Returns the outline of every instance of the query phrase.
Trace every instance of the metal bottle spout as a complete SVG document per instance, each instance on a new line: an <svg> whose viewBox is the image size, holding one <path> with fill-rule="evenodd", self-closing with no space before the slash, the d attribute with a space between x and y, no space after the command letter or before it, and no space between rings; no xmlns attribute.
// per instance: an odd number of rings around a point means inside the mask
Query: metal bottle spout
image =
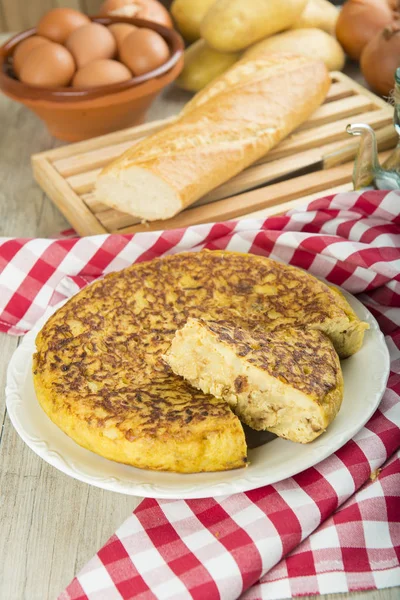
<svg viewBox="0 0 400 600"><path fill-rule="evenodd" d="M352 135L361 137L359 147L356 155L353 173L353 185L355 190L366 188L391 190L400 189L400 176L398 159L389 161L392 164L386 164L382 167L379 162L376 138L374 130L367 124L360 123L346 126L346 132Z"/></svg>

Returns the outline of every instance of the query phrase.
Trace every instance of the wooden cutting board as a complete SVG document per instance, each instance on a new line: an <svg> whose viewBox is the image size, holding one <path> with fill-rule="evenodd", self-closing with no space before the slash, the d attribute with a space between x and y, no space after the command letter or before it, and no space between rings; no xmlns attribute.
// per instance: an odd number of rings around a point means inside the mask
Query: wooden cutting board
<svg viewBox="0 0 400 600"><path fill-rule="evenodd" d="M196 203L172 219L142 224L134 217L103 205L94 198L93 188L96 177L101 169L140 139L159 130L175 118L153 122L31 156L35 179L80 235L90 235L109 232L125 233L182 227L200 223L228 220L250 214L264 216L281 213L315 197L352 189L353 162L360 139L350 137L345 130L347 124L360 122L370 124L377 133L380 152L396 146L398 138L392 125L393 107L340 72L331 74L332 84L325 102L305 123L258 162L202 198Z"/></svg>

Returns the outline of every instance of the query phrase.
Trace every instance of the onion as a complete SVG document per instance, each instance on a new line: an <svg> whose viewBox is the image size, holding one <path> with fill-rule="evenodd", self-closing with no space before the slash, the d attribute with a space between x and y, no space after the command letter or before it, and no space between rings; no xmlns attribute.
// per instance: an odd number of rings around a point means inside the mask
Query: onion
<svg viewBox="0 0 400 600"><path fill-rule="evenodd" d="M371 39L362 52L360 64L362 73L370 86L377 92L382 95L387 96L394 87L394 78L396 69L400 66L400 20L386 27Z"/></svg>
<svg viewBox="0 0 400 600"><path fill-rule="evenodd" d="M398 14L394 10L398 5L397 0L348 0L343 6L338 18L336 26L336 37L350 58L358 60L364 47L372 38L375 35L394 20Z"/></svg>

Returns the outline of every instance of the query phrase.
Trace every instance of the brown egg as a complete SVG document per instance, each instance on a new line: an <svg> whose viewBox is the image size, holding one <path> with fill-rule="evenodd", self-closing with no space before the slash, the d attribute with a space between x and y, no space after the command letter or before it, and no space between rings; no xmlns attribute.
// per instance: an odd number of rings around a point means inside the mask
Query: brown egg
<svg viewBox="0 0 400 600"><path fill-rule="evenodd" d="M80 28L72 33L66 42L66 46L70 51L74 57L78 68L79 69L93 61L99 59L109 59L115 56L117 49L117 45L114 37L108 28L98 23L90 23Z"/></svg>
<svg viewBox="0 0 400 600"><path fill-rule="evenodd" d="M91 22L87 16L76 10L68 8L55 8L46 13L40 20L37 27L38 34L58 43L63 44L73 31Z"/></svg>
<svg viewBox="0 0 400 600"><path fill-rule="evenodd" d="M104 16L110 15L115 16L136 17L141 7L133 0L105 0L101 5L99 11L99 15Z"/></svg>
<svg viewBox="0 0 400 600"><path fill-rule="evenodd" d="M157 0L105 0L99 10L99 14L105 16L107 15L116 16L135 17L155 22L170 28L173 27L172 19L167 9Z"/></svg>
<svg viewBox="0 0 400 600"><path fill-rule="evenodd" d="M64 46L54 43L46 43L34 48L26 59L21 69L20 78L22 82L38 87L63 87L69 84L75 72L75 65L74 60L71 54Z"/></svg>
<svg viewBox="0 0 400 600"><path fill-rule="evenodd" d="M45 43L48 44L52 42L43 37L38 35L34 35L19 43L16 48L13 54L13 69L18 78L23 64L27 57L33 49Z"/></svg>
<svg viewBox="0 0 400 600"><path fill-rule="evenodd" d="M133 25L126 23L115 23L108 26L108 28L111 32L116 40L118 52L119 52L122 45L123 40L131 33L138 28Z"/></svg>
<svg viewBox="0 0 400 600"><path fill-rule="evenodd" d="M139 75L147 73L158 67L166 62L170 55L168 46L164 39L159 34L152 30L145 28L139 28L127 36L123 42L120 52L120 57L123 63L131 70L134 75Z"/></svg>
<svg viewBox="0 0 400 600"><path fill-rule="evenodd" d="M90 63L77 71L72 82L73 87L84 88L89 88L127 81L132 78L132 74L127 67L118 61L107 59L100 59Z"/></svg>

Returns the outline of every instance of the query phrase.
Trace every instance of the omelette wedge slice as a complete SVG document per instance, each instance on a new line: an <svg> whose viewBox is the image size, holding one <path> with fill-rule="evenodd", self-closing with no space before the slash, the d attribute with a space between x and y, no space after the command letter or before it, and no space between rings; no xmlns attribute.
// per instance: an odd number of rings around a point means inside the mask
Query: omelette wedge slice
<svg viewBox="0 0 400 600"><path fill-rule="evenodd" d="M189 390L190 386L179 377L157 375L150 384L143 383L133 389L131 385L120 386L119 390L104 390L98 400L90 403L83 396L80 403L73 408L54 395L50 404L49 400L51 391L43 382L37 383L36 391L39 402L52 421L81 446L111 460L141 468L159 471L171 471L179 473L210 472L247 467L247 447L242 424L226 402L196 390ZM91 378L90 382L93 392L100 392L98 379Z"/></svg>
<svg viewBox="0 0 400 600"><path fill-rule="evenodd" d="M239 418L253 429L271 431L280 437L296 442L309 443L323 433L339 411L343 396L343 378L339 358L329 338L318 330L286 328L267 333L250 332L226 322L210 322L192 318L175 334L170 347L164 356L165 361L176 375L180 375L192 385L207 394L226 400Z"/></svg>

